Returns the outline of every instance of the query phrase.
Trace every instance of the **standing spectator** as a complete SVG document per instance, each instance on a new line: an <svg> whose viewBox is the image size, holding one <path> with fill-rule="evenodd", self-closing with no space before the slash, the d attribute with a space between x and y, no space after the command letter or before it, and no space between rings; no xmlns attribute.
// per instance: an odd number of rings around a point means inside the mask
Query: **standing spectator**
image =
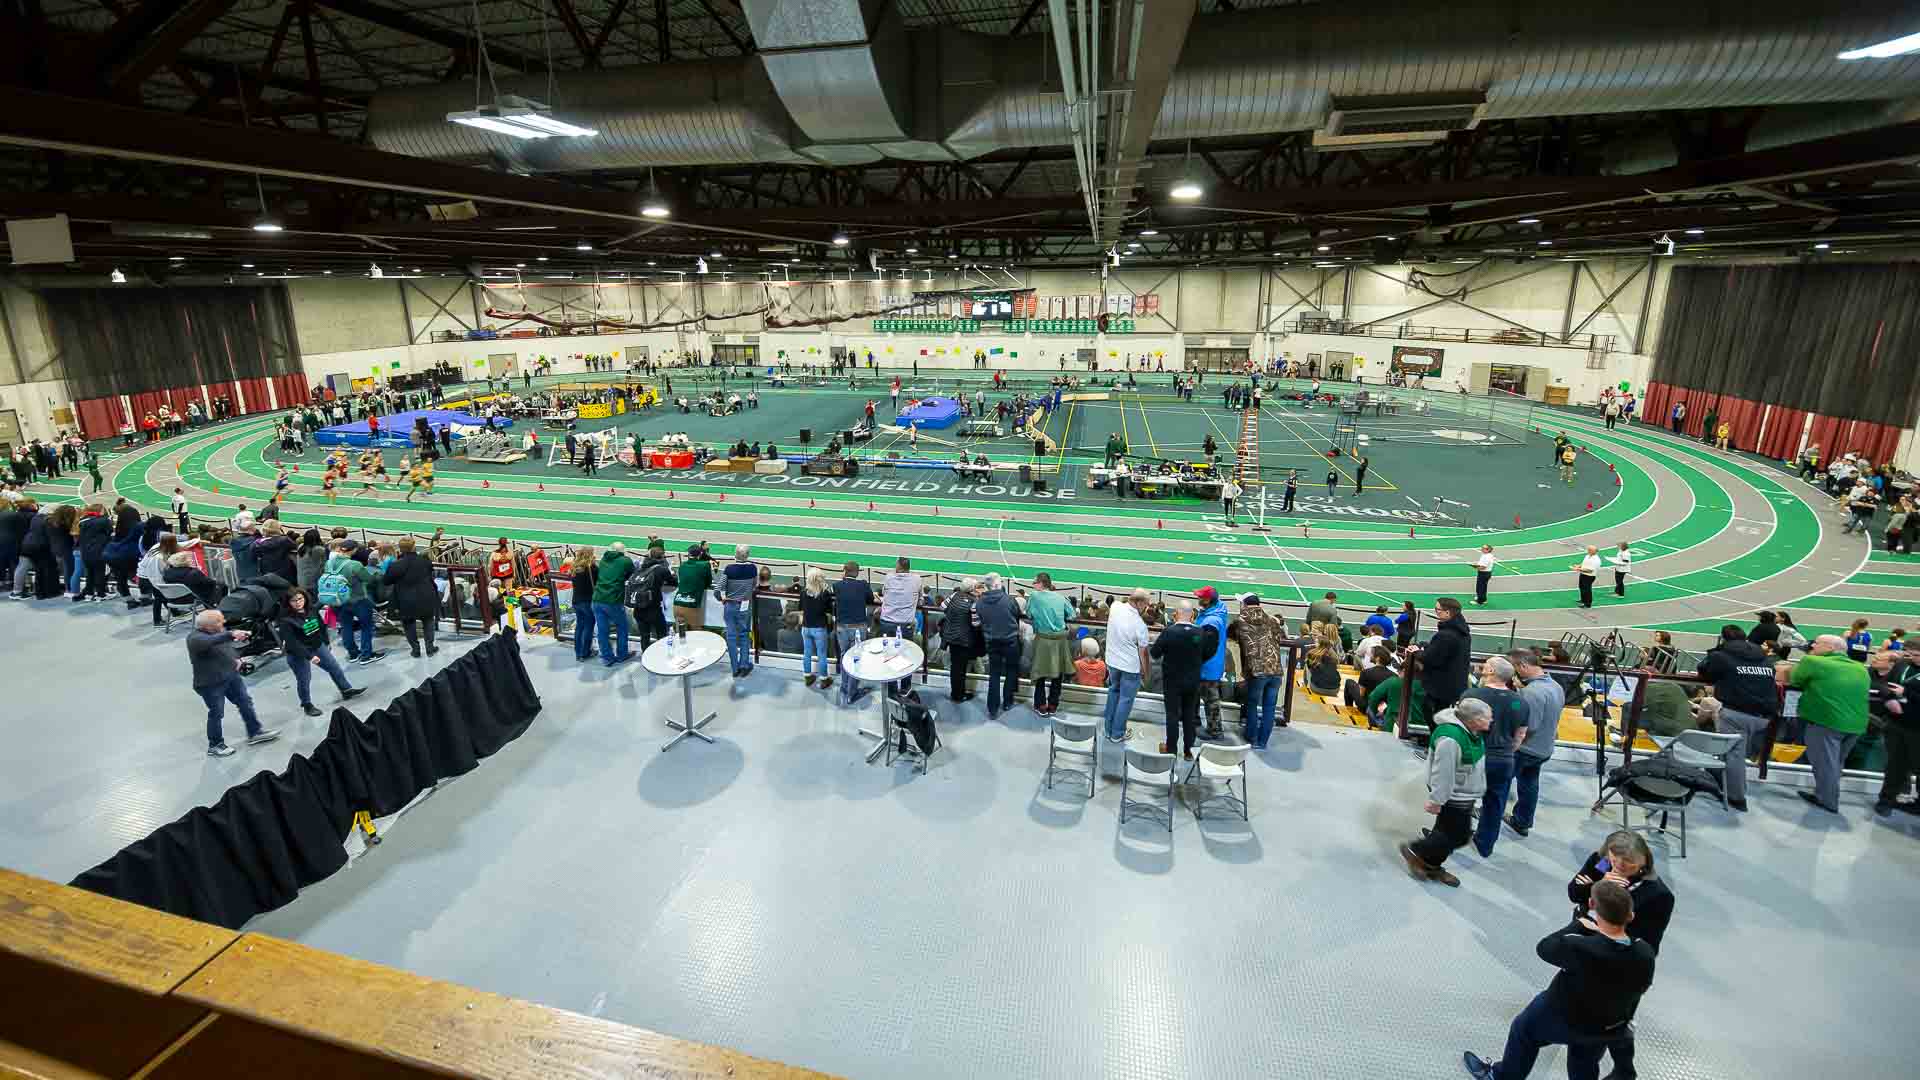
<svg viewBox="0 0 1920 1080"><path fill-rule="evenodd" d="M712 565L708 548L703 542L690 545L678 571L678 584L673 606L674 623L679 632L684 633L705 628L704 606L706 594L713 581Z"/></svg>
<svg viewBox="0 0 1920 1080"><path fill-rule="evenodd" d="M1426 698L1426 715L1435 717L1458 700L1467 686L1472 647L1471 636L1457 599L1442 596L1436 600L1434 612L1437 621L1434 634L1422 650L1422 689Z"/></svg>
<svg viewBox="0 0 1920 1080"><path fill-rule="evenodd" d="M265 524L251 551L257 572L261 577L276 576L291 584L296 582L298 576L293 557L294 541L279 520L269 520Z"/></svg>
<svg viewBox="0 0 1920 1080"><path fill-rule="evenodd" d="M824 572L817 568L809 568L799 601L803 660L804 683L811 688L818 681L823 689L832 685L831 669L828 665L828 647L829 619L834 597L827 587Z"/></svg>
<svg viewBox="0 0 1920 1080"><path fill-rule="evenodd" d="M1394 637L1396 632L1394 619L1388 614L1388 607L1381 605L1363 622L1363 638L1379 637L1381 644Z"/></svg>
<svg viewBox="0 0 1920 1080"><path fill-rule="evenodd" d="M923 580L920 575L911 572L911 561L904 556L897 559L895 571L887 576L883 582L880 603L880 632L884 637L897 635L910 640L915 636L917 612L923 590Z"/></svg>
<svg viewBox="0 0 1920 1080"><path fill-rule="evenodd" d="M1709 404L1703 419L1701 438L1702 442L1710 445L1715 442L1716 434L1716 429L1719 423L1719 415L1717 409L1717 404Z"/></svg>
<svg viewBox="0 0 1920 1080"><path fill-rule="evenodd" d="M385 652L374 652L374 608L367 589L374 576L364 563L356 560L351 541L337 541L317 585L320 601L334 608L350 663L370 664L382 658Z"/></svg>
<svg viewBox="0 0 1920 1080"><path fill-rule="evenodd" d="M1625 586L1631 563L1630 547L1627 541L1622 540L1618 542L1616 555L1610 560L1614 565L1615 586L1614 591L1616 596L1625 597L1626 593Z"/></svg>
<svg viewBox="0 0 1920 1080"><path fill-rule="evenodd" d="M1596 545L1587 545L1586 555L1581 562L1570 567L1577 575L1579 595L1579 607L1586 608L1593 608L1593 590L1595 579L1601 568L1601 561Z"/></svg>
<svg viewBox="0 0 1920 1080"><path fill-rule="evenodd" d="M733 675L737 678L750 674L753 667L752 643L749 634L751 623L751 603L757 587L759 570L749 559L750 549L745 543L735 547L734 559L724 569L714 591L721 603L727 646Z"/></svg>
<svg viewBox="0 0 1920 1080"><path fill-rule="evenodd" d="M1510 784L1516 770L1516 753L1527 737L1530 712L1527 703L1511 688L1516 672L1511 662L1502 656L1493 656L1482 662L1480 676L1480 685L1466 692L1462 698L1484 701L1488 705L1492 719L1484 737L1486 785L1474 844L1482 858L1490 858L1498 838Z"/></svg>
<svg viewBox="0 0 1920 1080"><path fill-rule="evenodd" d="M1305 619L1306 623L1322 622L1337 627L1342 623L1336 607L1338 597L1335 592L1328 591L1321 600L1311 602Z"/></svg>
<svg viewBox="0 0 1920 1080"><path fill-rule="evenodd" d="M1020 644L1019 612L1000 575L990 573L984 580L984 589L972 605L971 622L981 630L987 661L987 715L989 720L997 719L1001 712L1012 707L1017 701L1020 670ZM883 598L883 623L886 618Z"/></svg>
<svg viewBox="0 0 1920 1080"><path fill-rule="evenodd" d="M287 594L285 604L275 624L275 632L283 647L289 669L294 674L297 697L303 712L310 717L320 716L321 712L311 701L311 668L316 665L329 674L344 700L350 700L363 693L365 689L353 687L345 675L343 669L331 652L328 632L319 608L304 590L294 589Z"/></svg>
<svg viewBox="0 0 1920 1080"><path fill-rule="evenodd" d="M224 615L217 610L206 610L195 616L195 628L187 637L186 646L192 670L192 685L207 707L208 757L225 757L235 753L224 741L223 722L225 703L231 701L238 709L248 734L249 746L272 742L281 733L276 729L264 729L256 715L250 695L239 671L240 661L233 649L234 643L247 641L247 632L226 630Z"/></svg>
<svg viewBox="0 0 1920 1080"><path fill-rule="evenodd" d="M1488 596L1488 589L1496 561L1492 546L1482 544L1479 555L1473 562L1476 572L1475 598L1473 602L1477 605L1486 605Z"/></svg>
<svg viewBox="0 0 1920 1080"><path fill-rule="evenodd" d="M1206 715L1207 735L1213 739L1222 736L1221 709L1222 684L1225 676L1226 648L1230 615L1224 602L1212 586L1204 586L1196 592L1201 608L1197 620L1199 627L1213 629L1214 648L1201 667L1200 700Z"/></svg>
<svg viewBox="0 0 1920 1080"><path fill-rule="evenodd" d="M439 596L430 561L416 551L416 542L412 536L403 536L398 540L396 556L383 572L383 584L389 590L394 614L400 622L412 657L421 658L423 636L426 657L436 655L435 635L439 603Z"/></svg>
<svg viewBox="0 0 1920 1080"><path fill-rule="evenodd" d="M1062 681L1076 674L1066 624L1073 613L1073 604L1055 591L1050 575L1043 572L1035 576L1035 590L1027 597L1026 611L1033 630L1033 653L1030 671L1034 684L1034 710L1042 716L1050 716L1057 712Z"/></svg>
<svg viewBox="0 0 1920 1080"><path fill-rule="evenodd" d="M1543 1046L1566 1044L1570 1080L1597 1077L1599 1059L1610 1044L1631 1034L1630 1022L1655 970L1654 947L1629 935L1627 925L1634 920L1634 898L1626 888L1609 880L1595 883L1590 894L1590 912L1540 940L1535 949L1541 959L1560 969L1550 984L1512 1021L1502 1059L1491 1064L1470 1051L1463 1055L1467 1071L1476 1080L1521 1080L1529 1075Z"/></svg>
<svg viewBox="0 0 1920 1080"><path fill-rule="evenodd" d="M1509 652L1507 657L1520 684L1518 692L1528 711L1525 739L1517 747L1514 765L1516 796L1512 812L1506 816L1506 824L1522 837L1529 836L1538 803L1540 773L1553 755L1557 739L1557 726L1565 705L1565 690L1541 667L1539 654L1531 648L1520 648Z"/></svg>
<svg viewBox="0 0 1920 1080"><path fill-rule="evenodd" d="M1151 594L1143 588L1136 588L1124 602L1110 604L1108 613L1105 660L1110 680L1104 717L1106 736L1114 743L1124 742L1127 734L1127 722L1145 673L1149 670L1149 632L1142 615L1151 602Z"/></svg>
<svg viewBox="0 0 1920 1080"><path fill-rule="evenodd" d="M1235 483L1231 477L1222 478L1220 490L1220 499L1222 507L1224 523L1229 527L1237 527L1234 513L1235 501L1239 497L1241 490L1239 485Z"/></svg>
<svg viewBox="0 0 1920 1080"><path fill-rule="evenodd" d="M1403 602L1402 609L1393 620L1395 641L1398 646L1403 649L1412 643L1416 631L1417 613L1414 603L1410 600Z"/></svg>
<svg viewBox="0 0 1920 1080"><path fill-rule="evenodd" d="M576 549L568 565L568 574L571 586L571 608L574 614L574 641L576 661L583 662L594 656L595 614L592 602L597 576L597 554L592 546L583 546Z"/></svg>
<svg viewBox="0 0 1920 1080"><path fill-rule="evenodd" d="M1455 707L1435 713L1429 741L1426 812L1436 815L1432 827L1418 840L1400 845L1398 850L1415 880L1433 880L1454 888L1459 886L1459 879L1444 869L1444 862L1451 853L1471 840L1471 807L1485 792L1485 744L1483 738L1492 717L1486 702L1476 699L1461 699Z"/></svg>
<svg viewBox="0 0 1920 1080"><path fill-rule="evenodd" d="M1684 402L1676 402L1671 412L1671 429L1674 434L1678 435L1683 433L1683 427L1686 414L1686 406Z"/></svg>
<svg viewBox="0 0 1920 1080"><path fill-rule="evenodd" d="M1337 467L1330 465L1326 477L1327 494L1330 500L1335 494L1339 478Z"/></svg>
<svg viewBox="0 0 1920 1080"><path fill-rule="evenodd" d="M1869 484L1863 480L1854 484L1848 497L1848 508L1851 515L1849 520L1843 528L1843 534L1848 534L1858 531L1864 535L1868 535L1877 509L1878 498Z"/></svg>
<svg viewBox="0 0 1920 1080"><path fill-rule="evenodd" d="M664 545L656 540L649 544L642 562L629 580L626 597L638 629L640 651L645 651L654 641L667 637L665 608L668 591L677 585L677 577L665 556ZM825 663L825 648L821 652L823 668Z"/></svg>
<svg viewBox="0 0 1920 1080"><path fill-rule="evenodd" d="M1284 676L1284 655L1279 643L1286 633L1283 621L1266 611L1258 595L1249 592L1241 597L1238 615L1228 627L1228 634L1239 646L1240 666L1245 685L1243 712L1247 741L1256 749L1266 749L1275 725L1278 695Z"/></svg>
<svg viewBox="0 0 1920 1080"><path fill-rule="evenodd" d="M1623 828L1608 835L1599 850L1591 854L1568 886L1568 895L1575 905L1574 920L1586 915L1592 903L1592 890L1604 882L1626 888L1633 901L1632 938L1645 943L1658 955L1676 900L1665 880L1656 873L1653 853L1641 835ZM1634 1033L1631 1024L1605 1044L1613 1059L1613 1071L1608 1075L1619 1080L1632 1080L1637 1075L1634 1065Z"/></svg>
<svg viewBox="0 0 1920 1080"><path fill-rule="evenodd" d="M1282 513L1292 513L1294 509L1298 486L1298 469L1290 471L1285 483Z"/></svg>
<svg viewBox="0 0 1920 1080"><path fill-rule="evenodd" d="M595 631L604 667L612 667L630 659L628 622L624 606L626 581L633 571L633 563L627 555L624 543L614 542L608 548L597 568L592 595L592 608Z"/></svg>
<svg viewBox="0 0 1920 1080"><path fill-rule="evenodd" d="M1920 813L1920 801L1902 803L1901 798L1908 790L1912 776L1920 769L1920 665L1906 663L1896 673L1900 693L1886 703L1886 723L1883 730L1886 752L1883 780L1874 808L1875 815L1887 817L1894 808L1909 813Z"/></svg>
<svg viewBox="0 0 1920 1080"><path fill-rule="evenodd" d="M1747 640L1754 645L1764 648L1771 648L1776 655L1785 656L1786 652L1778 647L1777 642L1784 636L1775 611L1768 610L1758 611L1756 625L1746 633Z"/></svg>
<svg viewBox="0 0 1920 1080"><path fill-rule="evenodd" d="M876 600L869 584L861 575L858 561L848 560L843 567L843 578L833 583L834 603L834 639L837 654L844 659L865 636L869 628ZM857 680L849 678L843 682L843 705L856 699L861 691Z"/></svg>
<svg viewBox="0 0 1920 1080"><path fill-rule="evenodd" d="M1150 657L1161 659L1166 719L1166 735L1158 750L1163 754L1172 753L1177 745L1184 760L1191 760L1197 738L1199 698L1203 664L1220 645L1218 631L1211 625L1203 627L1195 624L1195 608L1192 601L1182 599L1175 608L1174 622L1155 639L1149 649Z"/></svg>
<svg viewBox="0 0 1920 1080"><path fill-rule="evenodd" d="M1840 772L1854 744L1867 729L1869 679L1865 667L1845 656L1846 642L1836 635L1819 635L1806 656L1797 662L1776 664L1777 683L1801 691L1798 714L1805 723L1806 757L1815 776L1815 791L1797 791L1799 797L1831 813L1838 813Z"/></svg>
<svg viewBox="0 0 1920 1080"><path fill-rule="evenodd" d="M87 506L77 522L76 531L75 554L85 571L84 593L77 579L72 596L72 602L98 602L107 599L106 549L112 537L113 520L107 517L103 505L96 503Z"/></svg>

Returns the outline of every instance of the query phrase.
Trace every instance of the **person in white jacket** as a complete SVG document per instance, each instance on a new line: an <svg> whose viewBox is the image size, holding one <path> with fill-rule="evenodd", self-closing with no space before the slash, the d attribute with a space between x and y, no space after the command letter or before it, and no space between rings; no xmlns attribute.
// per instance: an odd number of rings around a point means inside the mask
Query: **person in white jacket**
<svg viewBox="0 0 1920 1080"><path fill-rule="evenodd" d="M1399 851L1415 880L1430 880L1458 888L1459 879L1442 868L1447 857L1471 838L1471 810L1487 790L1484 735L1492 720L1490 706L1478 698L1463 698L1453 707L1439 712L1434 719L1428 754L1428 794L1425 810L1435 815L1434 823L1420 839L1400 845Z"/></svg>

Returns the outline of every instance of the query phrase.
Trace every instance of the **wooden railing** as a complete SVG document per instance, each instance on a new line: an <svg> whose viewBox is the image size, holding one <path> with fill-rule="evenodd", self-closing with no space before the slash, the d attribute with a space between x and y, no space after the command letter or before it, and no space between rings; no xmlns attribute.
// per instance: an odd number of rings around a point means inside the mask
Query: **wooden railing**
<svg viewBox="0 0 1920 1080"><path fill-rule="evenodd" d="M823 1074L443 982L258 934L231 931L0 869L0 1078L223 1078L227 1077L486 1078L684 1077L717 1080L799 1080Z"/></svg>

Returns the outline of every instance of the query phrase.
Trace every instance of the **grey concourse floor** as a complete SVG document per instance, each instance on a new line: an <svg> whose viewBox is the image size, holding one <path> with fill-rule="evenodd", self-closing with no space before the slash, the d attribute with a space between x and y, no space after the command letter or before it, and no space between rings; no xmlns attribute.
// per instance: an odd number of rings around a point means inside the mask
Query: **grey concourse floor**
<svg viewBox="0 0 1920 1080"><path fill-rule="evenodd" d="M1284 728L1252 771L1252 823L1177 811L1172 838L1144 817L1117 825L1118 781L1084 802L1066 776L1052 793L1041 788L1045 730L1026 708L987 726L978 701L942 718L946 744L928 775L861 763L852 717L767 665L736 687L718 667L696 679L696 705L720 710L713 746L690 741L663 755L662 711L679 709L679 689L638 667L577 669L568 648L529 647L526 656L547 707L524 738L392 822L384 845L250 928L483 988L854 1077L1457 1077L1463 1047L1497 1055L1509 1020L1551 976L1531 946L1568 916L1564 882L1609 827L1587 816L1595 780L1570 762L1549 769L1539 826L1529 840L1506 833L1492 859L1458 858L1459 891L1409 881L1393 849L1422 825L1422 763L1387 737L1328 727ZM1911 1077L1911 1005L1920 986L1911 915L1920 899L1920 831L1912 817L1881 824L1852 793L1839 820L1810 810L1789 791L1760 785L1739 822L1704 807L1693 815L1690 859L1662 862L1680 901L1656 979L1640 1013L1640 1073L1649 1080ZM199 707L187 688L183 645L107 605L0 603L10 750L0 762L0 863L63 881L223 788L315 744L326 728L297 714L283 664L255 677L255 697L288 738L220 762L203 757ZM401 649L376 667L349 670L372 686L371 708L427 671ZM1534 1075L1563 1074L1553 1052Z"/></svg>

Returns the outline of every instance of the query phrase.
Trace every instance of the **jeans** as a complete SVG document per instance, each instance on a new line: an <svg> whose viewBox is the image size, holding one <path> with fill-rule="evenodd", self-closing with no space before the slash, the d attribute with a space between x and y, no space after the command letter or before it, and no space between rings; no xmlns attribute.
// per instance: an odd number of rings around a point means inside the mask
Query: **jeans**
<svg viewBox="0 0 1920 1080"><path fill-rule="evenodd" d="M824 627L812 627L802 626L801 631L803 650L803 674L824 677L831 675L828 665L828 629ZM814 670L817 657L818 671Z"/></svg>
<svg viewBox="0 0 1920 1080"><path fill-rule="evenodd" d="M1430 867L1439 868L1453 851L1469 842L1471 837L1470 804L1449 802L1443 805L1427 835L1411 843L1411 850Z"/></svg>
<svg viewBox="0 0 1920 1080"><path fill-rule="evenodd" d="M1745 739L1731 748L1726 758L1726 772L1723 784L1726 799L1736 802L1744 802L1746 797L1747 757L1761 747L1770 718L1723 707L1715 717L1715 730L1722 733L1742 734Z"/></svg>
<svg viewBox="0 0 1920 1080"><path fill-rule="evenodd" d="M335 608L340 623L341 637L349 659L354 660L363 655L373 655L374 608L371 599L364 598Z"/></svg>
<svg viewBox="0 0 1920 1080"><path fill-rule="evenodd" d="M1108 696L1105 711L1105 731L1109 738L1116 740L1124 739L1126 735L1126 725L1141 685L1142 679L1140 673L1128 672L1109 667Z"/></svg>
<svg viewBox="0 0 1920 1080"><path fill-rule="evenodd" d="M599 647L604 663L610 666L629 658L629 631L625 610L620 604L594 601L591 605ZM614 643L617 638L618 648L616 652Z"/></svg>
<svg viewBox="0 0 1920 1080"><path fill-rule="evenodd" d="M837 654L843 667L846 660L866 637L866 626L857 624L851 625L843 623L832 630ZM844 706L857 701L866 691L860 680L843 670L838 703Z"/></svg>
<svg viewBox="0 0 1920 1080"><path fill-rule="evenodd" d="M1558 1044L1567 1045L1566 1066L1568 1080L1597 1080L1600 1059L1611 1041L1604 1036L1576 1031L1567 1024L1565 1017L1552 1006L1547 993L1543 991L1512 1021L1503 1055L1493 1074L1500 1080L1521 1080L1529 1075L1543 1046Z"/></svg>
<svg viewBox="0 0 1920 1080"><path fill-rule="evenodd" d="M750 671L753 665L750 635L751 615L748 605L744 603L726 603L722 605L725 636L731 668L736 672Z"/></svg>
<svg viewBox="0 0 1920 1080"><path fill-rule="evenodd" d="M590 601L584 604L577 603L572 607L575 614L574 641L576 660L582 662L593 656L593 645L595 629L595 617L594 606Z"/></svg>
<svg viewBox="0 0 1920 1080"><path fill-rule="evenodd" d="M294 676L298 700L303 707L312 705L310 691L313 666L317 666L329 674L337 688L343 692L352 687L338 661L327 645L319 645L310 660L290 652L286 654L288 666Z"/></svg>
<svg viewBox="0 0 1920 1080"><path fill-rule="evenodd" d="M1516 765L1516 754L1501 755L1487 754L1484 759L1487 788L1482 800L1481 812L1474 841L1476 849L1483 858L1491 856L1500 833L1502 818Z"/></svg>
<svg viewBox="0 0 1920 1080"><path fill-rule="evenodd" d="M1805 756L1813 772L1815 780L1815 795L1822 807L1837 812L1841 769L1860 735L1843 733L1817 723L1808 723L1804 734Z"/></svg>
<svg viewBox="0 0 1920 1080"><path fill-rule="evenodd" d="M1021 647L1018 637L987 641L987 708L990 716L1015 705L1018 695Z"/></svg>
<svg viewBox="0 0 1920 1080"><path fill-rule="evenodd" d="M222 721L226 702L232 701L238 710L249 736L258 734L262 729L245 683L236 670L222 683L213 686L195 689L207 707L207 735L209 747L222 745L224 741Z"/></svg>
<svg viewBox="0 0 1920 1080"><path fill-rule="evenodd" d="M1521 752L1515 754L1514 777L1517 792L1511 815L1518 828L1531 830L1533 823L1538 801L1541 772L1548 759Z"/></svg>
<svg viewBox="0 0 1920 1080"><path fill-rule="evenodd" d="M1255 675L1247 679L1245 701L1242 711L1248 742L1256 748L1266 748L1274 727L1278 695L1283 675Z"/></svg>
<svg viewBox="0 0 1920 1080"><path fill-rule="evenodd" d="M84 562L79 548L77 544L69 556L68 565L65 569L67 590L74 595L78 595L82 592L81 584Z"/></svg>

